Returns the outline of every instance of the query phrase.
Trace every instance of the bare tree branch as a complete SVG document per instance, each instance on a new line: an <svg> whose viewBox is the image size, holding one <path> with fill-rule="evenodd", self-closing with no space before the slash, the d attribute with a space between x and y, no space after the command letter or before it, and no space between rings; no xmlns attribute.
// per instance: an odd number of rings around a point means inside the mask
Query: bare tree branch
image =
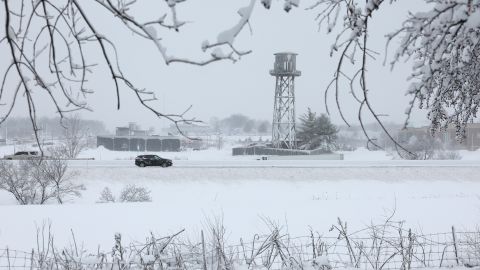
<svg viewBox="0 0 480 270"><path fill-rule="evenodd" d="M0 39L0 45L5 41L8 46L8 54L11 59L7 62L0 89L0 101L6 105L7 110L1 119L5 120L17 103L16 98L25 97L28 111L37 142L39 129L37 125L36 93L45 93L61 118L64 119L64 114L82 110L90 110L87 99L88 95L94 93L96 89L87 89L89 77L98 63L106 67L114 86L116 101L116 108L119 109L121 104L121 89L126 88L133 92L142 106L160 118L166 118L178 127L178 123L190 123L199 122L194 118L187 118L186 113L174 114L159 111L151 102L156 101L155 92L136 86L121 69L120 60L115 43L105 34L99 31L99 23L91 14L91 9L102 11L137 36L153 43L166 64L179 63L203 66L217 61L228 60L234 62L252 51L238 50L234 44L235 40L249 22L256 3L256 0L250 0L249 5L238 10L240 17L236 24L219 34L215 43L202 43L202 50L207 54L203 60L197 60L167 55L167 48L163 45L162 32L172 30L179 32L181 28L188 25L186 21L181 20L176 7L188 1L178 0L165 1L159 6L166 11L157 19L143 21L135 18L131 10L133 6L141 4L134 1L95 0L92 6L77 0L68 0L52 1L48 0L30 1L20 1L6 0L2 2L5 14L4 33ZM100 63L90 62L95 51L102 56ZM11 84L20 85L14 90L10 90ZM297 5L289 3L289 7Z"/></svg>

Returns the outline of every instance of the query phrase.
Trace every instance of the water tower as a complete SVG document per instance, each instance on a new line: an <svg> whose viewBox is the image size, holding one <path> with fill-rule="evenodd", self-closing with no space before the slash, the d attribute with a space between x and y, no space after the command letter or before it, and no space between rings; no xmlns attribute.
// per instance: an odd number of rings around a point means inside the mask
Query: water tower
<svg viewBox="0 0 480 270"><path fill-rule="evenodd" d="M270 71L270 74L276 78L273 119L272 124L272 144L274 148L297 149L295 123L295 100L294 81L295 77L300 76L301 72L296 69L296 53L284 52L282 53L276 53L275 58L274 69Z"/></svg>

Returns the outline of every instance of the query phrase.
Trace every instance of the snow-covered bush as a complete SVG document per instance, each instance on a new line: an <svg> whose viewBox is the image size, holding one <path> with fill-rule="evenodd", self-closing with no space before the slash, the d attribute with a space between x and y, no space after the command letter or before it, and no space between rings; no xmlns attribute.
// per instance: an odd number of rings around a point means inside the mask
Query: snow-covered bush
<svg viewBox="0 0 480 270"><path fill-rule="evenodd" d="M71 197L81 197L80 192L86 188L82 185L73 183L71 180L75 176L75 172L68 172L68 165L66 160L58 159L40 160L0 161L0 188L8 192L13 195L19 204L43 204L53 200L59 203L63 203L66 198Z"/></svg>
<svg viewBox="0 0 480 270"><path fill-rule="evenodd" d="M102 191L99 198L98 203L111 203L116 201L116 200L110 189L111 188L105 187Z"/></svg>
<svg viewBox="0 0 480 270"><path fill-rule="evenodd" d="M117 199L113 194L109 187L106 187L101 191L99 199L98 198L97 203L103 203L126 202L152 202L151 195L150 196L151 191L144 187L139 186L132 184L124 187L121 191Z"/></svg>
<svg viewBox="0 0 480 270"><path fill-rule="evenodd" d="M47 190L43 182L35 181L32 176L32 167L28 165L26 161L21 161L17 163L14 163L6 161L0 161L0 189L4 190L13 195L19 204L27 205L28 204L42 204L53 195L49 189Z"/></svg>
<svg viewBox="0 0 480 270"><path fill-rule="evenodd" d="M409 155L405 153L399 153L396 151L391 151L388 153L397 158L415 160L457 160L462 159L458 151L448 151L443 143L437 138L433 137L428 134L423 134L425 135L411 136L406 143L403 143L404 147L414 155Z"/></svg>
<svg viewBox="0 0 480 270"><path fill-rule="evenodd" d="M467 256L464 256L467 258L461 258L462 262L466 267L471 268L480 266L480 228L477 228L476 232L473 234L469 234L467 237L465 242L467 246L466 251Z"/></svg>
<svg viewBox="0 0 480 270"><path fill-rule="evenodd" d="M151 191L144 187L137 186L133 184L132 185L128 185L122 189L122 190L119 197L119 201L122 202L148 202L152 201L152 200L150 195Z"/></svg>
<svg viewBox="0 0 480 270"><path fill-rule="evenodd" d="M414 156L408 155L404 155L410 159L423 160L427 160L434 159L436 151L440 151L442 149L440 141L438 139L430 137L428 134L423 136L414 136L410 137L409 141L405 146L410 152L415 154Z"/></svg>
<svg viewBox="0 0 480 270"><path fill-rule="evenodd" d="M435 156L434 159L439 160L459 160L462 158L458 151L438 151Z"/></svg>

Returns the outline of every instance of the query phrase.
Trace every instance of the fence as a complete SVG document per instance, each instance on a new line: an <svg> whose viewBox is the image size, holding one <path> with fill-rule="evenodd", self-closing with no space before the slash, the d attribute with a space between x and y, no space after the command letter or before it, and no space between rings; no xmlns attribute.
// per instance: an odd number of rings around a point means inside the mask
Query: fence
<svg viewBox="0 0 480 270"><path fill-rule="evenodd" d="M275 229L268 235L260 236L256 235L249 241L240 240L237 245L225 245L223 230L213 230L208 240L204 239L203 233L200 241L194 242L180 239L177 234L159 239L152 235L144 244L131 244L126 247L122 245L120 235L115 235L115 244L111 252L90 254L75 247L70 249L56 250L51 243L50 238L38 245L37 249L27 252L8 249L0 249L0 270L36 270L115 269L122 270L145 269L176 270L288 270L324 270L344 268L352 268L382 270L450 267L454 266L473 267L480 265L480 232L457 232L452 228L452 232L422 235L390 225L373 226L353 234L348 234L343 223L339 222L338 226L333 226L331 231L337 236L323 236L313 233L309 236L299 237L291 237Z"/></svg>

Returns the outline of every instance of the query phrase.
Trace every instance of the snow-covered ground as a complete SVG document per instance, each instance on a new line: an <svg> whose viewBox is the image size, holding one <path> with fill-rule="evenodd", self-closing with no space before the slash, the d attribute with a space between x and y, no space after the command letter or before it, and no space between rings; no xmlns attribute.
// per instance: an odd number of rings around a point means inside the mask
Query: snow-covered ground
<svg viewBox="0 0 480 270"><path fill-rule="evenodd" d="M104 149L95 149L83 152L82 157L95 157L96 161L73 161L70 168L79 172L76 181L85 184L87 190L83 192L83 196L65 205L18 206L6 192L0 190L0 247L8 246L15 249L28 250L35 244L36 227L45 222L51 222L57 245L63 245L71 241L71 229L86 248L96 250L98 245L107 249L112 246L114 232L122 232L126 242L143 239L152 231L162 236L186 227L188 233L197 236L208 218L222 216L230 239L236 242L239 237L252 235L266 230L263 218L269 218L287 226L291 235L307 235L309 226L320 232L327 232L338 216L348 221L350 229L361 228L372 221L380 221L395 208L395 219L405 220L407 225L422 230L426 233L449 231L453 224L459 230L473 230L480 221L480 167L480 152L468 153L468 160L452 161L394 161L383 152L368 152L362 149L345 154L346 161L264 161L251 157L232 157L229 150L210 150L159 154L175 160L172 168L136 168L131 160L137 153L108 151ZM116 196L126 184L136 184L150 188L153 201L149 203L130 203L96 204L100 191L108 185Z"/></svg>

